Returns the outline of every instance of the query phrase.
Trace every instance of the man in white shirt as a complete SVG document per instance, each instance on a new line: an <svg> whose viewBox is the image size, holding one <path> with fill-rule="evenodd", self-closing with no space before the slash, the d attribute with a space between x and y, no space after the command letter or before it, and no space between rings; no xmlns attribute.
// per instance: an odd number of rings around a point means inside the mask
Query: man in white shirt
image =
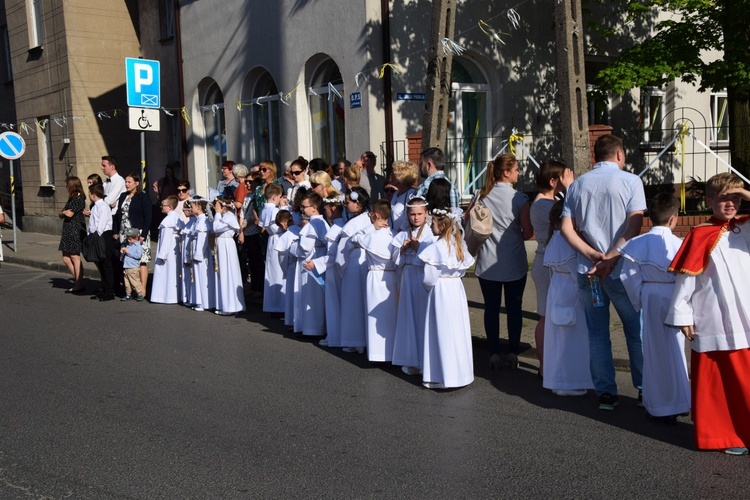
<svg viewBox="0 0 750 500"><path fill-rule="evenodd" d="M91 208L88 232L89 234L96 233L102 238L105 244L106 251L106 255L104 259L95 263L100 272L102 289L90 298L93 300L97 299L100 301L109 301L114 300L114 286L113 261L111 257L114 253L114 241L112 235L112 230L113 226L111 209L103 199L104 193L102 186L98 184L91 185L89 197L94 204Z"/></svg>
<svg viewBox="0 0 750 500"><path fill-rule="evenodd" d="M107 178L104 183L104 201L111 209L112 215L116 214L117 210L117 203L121 194L126 190L124 177L118 175L115 156L102 156L101 167L103 173Z"/></svg>
<svg viewBox="0 0 750 500"><path fill-rule="evenodd" d="M589 331L590 363L591 373L601 410L612 410L619 403L611 345L609 307L613 304L622 322L629 354L632 382L640 390L642 382L643 357L641 337L640 313L635 311L619 278L622 265L617 249L630 239L639 235L646 206L644 188L640 178L623 170L625 156L622 139L613 135L604 135L595 142L594 151L596 163L591 171L576 179L568 189L562 214L562 235L578 253L578 276L579 294L585 309L585 318ZM600 306L593 304L598 294Z"/></svg>

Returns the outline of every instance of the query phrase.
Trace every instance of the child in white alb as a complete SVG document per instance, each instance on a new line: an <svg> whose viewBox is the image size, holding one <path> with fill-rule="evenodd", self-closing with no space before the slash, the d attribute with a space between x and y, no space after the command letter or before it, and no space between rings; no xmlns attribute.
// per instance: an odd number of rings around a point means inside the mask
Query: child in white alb
<svg viewBox="0 0 750 500"><path fill-rule="evenodd" d="M643 404L649 416L670 423L675 423L678 415L689 412L691 395L684 348L684 337L679 329L664 323L673 293L676 275L667 270L683 241L670 231L676 226L679 209L679 201L672 193L661 193L652 200L649 207L649 216L653 226L649 232L631 239L618 249L624 260L620 276L621 281L636 311L642 310L642 331L644 364L642 388Z"/></svg>
<svg viewBox="0 0 750 500"><path fill-rule="evenodd" d="M351 218L343 227L336 255L336 267L342 277L341 300L341 345L346 352L363 352L367 344L367 316L365 292L367 269L365 252L356 242L356 236L374 230L366 210L369 206L369 194L362 188L354 186L346 196L346 209Z"/></svg>
<svg viewBox="0 0 750 500"><path fill-rule="evenodd" d="M294 306L294 299L296 276L297 259L295 254L301 226L293 224L293 214L290 212L279 212L277 218L285 213L289 213L292 218L289 222L289 226L285 230L280 236L274 247L277 253L284 274L285 284L284 307L284 325L293 330L295 317Z"/></svg>
<svg viewBox="0 0 750 500"><path fill-rule="evenodd" d="M192 214L195 218L190 239L191 249L191 261L193 273L190 296L193 303L193 310L202 311L215 308L215 282L216 276L213 258L210 251L209 238L211 227L206 214L207 203L205 199L197 197L190 200Z"/></svg>
<svg viewBox="0 0 750 500"><path fill-rule="evenodd" d="M216 236L215 242L216 246L216 315L232 315L245 310L245 306L243 286L243 275L240 268L237 246L234 240L240 229L239 223L234 212L235 210L234 199L229 196L219 196L214 203L215 213L212 228L213 232Z"/></svg>
<svg viewBox="0 0 750 500"><path fill-rule="evenodd" d="M374 230L357 237L360 245L365 251L368 270L366 282L367 328L367 350L368 360L372 362L390 362L393 356L398 300L398 285L396 273L396 266L391 257L390 245L393 238L389 225L391 210L390 203L384 199L371 204L370 216Z"/></svg>
<svg viewBox="0 0 750 500"><path fill-rule="evenodd" d="M322 196L310 190L301 200L300 208L303 216L310 220L300 231L297 253L302 269L299 288L301 292L301 333L306 336L324 336L326 331L325 326L325 274L319 274L311 260L326 256L326 234L330 228L320 212L322 201Z"/></svg>
<svg viewBox="0 0 750 500"><path fill-rule="evenodd" d="M425 198L415 197L406 203L406 218L407 228L396 235L391 242L392 259L396 265L400 277L398 289L398 305L395 330L394 349L392 363L401 367L405 374L417 375L422 373L422 368L424 341L424 320L426 312L427 298L423 285L424 273L424 264L418 257L419 253L435 241L435 237L427 224L428 216L428 206Z"/></svg>
<svg viewBox="0 0 750 500"><path fill-rule="evenodd" d="M460 209L451 210L447 207L443 209L432 209L432 231L437 240L422 251L417 257L424 262L424 276L423 283L428 292L425 320L425 336L423 366L423 386L434 389L463 387L473 382L473 357L470 325L468 311L468 304L461 278L474 261L467 248L462 235Z"/></svg>
<svg viewBox="0 0 750 500"><path fill-rule="evenodd" d="M180 239L179 229L181 222L179 215L175 210L178 201L176 196L168 196L161 201L160 206L162 212L165 216L159 226L159 236L153 273L153 281L150 302L155 303L175 304L181 301L181 264L179 238Z"/></svg>
<svg viewBox="0 0 750 500"><path fill-rule="evenodd" d="M330 185L327 189L327 197L323 199L323 206L325 215L330 222L330 227L326 235L327 253L322 256L312 260L312 264L319 274L325 274L325 298L326 338L320 340L319 345L326 347L341 347L340 317L341 313L341 277L335 267L335 260L340 236L344 225L343 212L343 202L344 196Z"/></svg>
<svg viewBox="0 0 750 500"><path fill-rule="evenodd" d="M272 314L279 314L284 312L284 296L285 286L284 273L281 267L278 254L275 250L276 243L278 242L280 229L276 222L276 217L279 212L279 206L281 202L283 189L280 185L271 183L265 187L264 192L267 200L260 215L259 226L269 235L266 252L264 280L263 311Z"/></svg>

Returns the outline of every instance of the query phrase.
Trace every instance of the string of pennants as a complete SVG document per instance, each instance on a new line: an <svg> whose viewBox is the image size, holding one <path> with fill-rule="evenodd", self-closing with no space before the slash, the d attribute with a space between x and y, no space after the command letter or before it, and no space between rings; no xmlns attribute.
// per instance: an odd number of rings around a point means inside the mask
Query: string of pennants
<svg viewBox="0 0 750 500"><path fill-rule="evenodd" d="M84 121L90 119L96 119L100 121L127 117L127 110L119 109L96 111L92 114L65 116L57 116L28 122L12 123L0 123L0 130L16 130L23 135L30 135L35 133L34 125L43 131L52 123L61 128L67 125L71 121ZM505 45L504 38L512 36L508 33L503 32L493 27L490 23L502 16L506 17L512 28L516 30L520 29L521 18L516 9L530 0L524 0L514 6L486 20L480 19L476 25L455 35L458 38L474 30L479 30L488 37L494 43ZM356 74L354 78L356 88L360 88L363 83L369 80L370 74L379 79L385 78L387 68L397 74L405 73L406 69L398 63L392 62L387 62L383 64L364 69ZM238 112L247 106L260 105L271 100L276 100L289 107L292 96L303 86L300 81L292 90L274 95L269 95L246 101L239 99L235 101ZM460 56L465 52L465 48L453 40L446 38L441 38L439 48L445 53ZM343 98L338 87L329 81L326 91L321 93L310 87L306 89L312 95L330 98L334 96L339 99ZM161 110L168 116L173 117L178 113L188 126L192 125L187 107L169 108L162 107ZM211 110L214 114L224 106L214 105L198 107L197 110L204 111ZM424 48L401 56L403 60L428 50L428 46Z"/></svg>

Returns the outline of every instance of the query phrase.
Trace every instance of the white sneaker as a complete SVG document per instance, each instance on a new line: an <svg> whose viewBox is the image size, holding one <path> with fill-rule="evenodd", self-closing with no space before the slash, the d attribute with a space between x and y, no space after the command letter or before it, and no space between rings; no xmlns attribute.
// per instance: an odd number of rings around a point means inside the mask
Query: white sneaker
<svg viewBox="0 0 750 500"><path fill-rule="evenodd" d="M423 386L426 388L431 389L443 389L445 388L443 384L434 382L423 382Z"/></svg>
<svg viewBox="0 0 750 500"><path fill-rule="evenodd" d="M416 367L406 366L402 366L402 371L406 374L411 376L418 375L422 374L422 370Z"/></svg>
<svg viewBox="0 0 750 500"><path fill-rule="evenodd" d="M194 311L198 311L201 312L205 310L204 308L198 307L197 306L192 308Z"/></svg>
<svg viewBox="0 0 750 500"><path fill-rule="evenodd" d="M352 353L356 352L360 354L364 353L364 348L362 347L346 347L342 348L343 351L348 353Z"/></svg>
<svg viewBox="0 0 750 500"><path fill-rule="evenodd" d="M583 396L587 394L587 390L583 389L579 389L581 390L552 390L553 394L557 395L558 396Z"/></svg>
<svg viewBox="0 0 750 500"><path fill-rule="evenodd" d="M217 310L216 309L215 314L222 316L234 316L235 314L236 313L226 312Z"/></svg>
<svg viewBox="0 0 750 500"><path fill-rule="evenodd" d="M318 345L324 347L328 347L328 342L327 338L322 338L318 343Z"/></svg>

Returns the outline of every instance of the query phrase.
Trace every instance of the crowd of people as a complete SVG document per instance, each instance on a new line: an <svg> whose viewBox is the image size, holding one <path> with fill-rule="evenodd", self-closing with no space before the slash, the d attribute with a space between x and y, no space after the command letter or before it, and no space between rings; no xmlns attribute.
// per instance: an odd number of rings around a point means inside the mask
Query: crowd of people
<svg viewBox="0 0 750 500"><path fill-rule="evenodd" d="M370 361L395 364L433 390L468 386L474 379L470 323L462 276L474 265L485 303L484 320L492 368L517 367L522 323L522 301L528 270L524 241L536 236L537 248L531 268L540 319L534 334L543 386L559 396L581 396L594 389L601 410L613 410L619 403L610 338L610 303L620 317L629 353L632 382L650 418L669 423L692 410L698 448L748 454L750 408L750 314L742 299L750 296L747 283L733 278L732 271L750 263L750 231L742 231L747 217L736 216L741 200L750 200L741 180L732 174L720 174L708 180L706 196L715 216L681 240L672 234L680 207L672 193L662 193L649 202L652 231L640 235L647 204L641 179L623 170L625 155L622 140L612 135L600 137L594 147L596 166L576 180L571 169L558 161L546 161L536 172L538 193L534 201L514 189L520 167L514 155L501 154L488 164L485 185L476 192L468 208L480 204L492 213L492 231L473 257L464 239L467 218L459 207L460 194L444 174L445 160L440 148L424 150L419 163L394 162L389 180L374 172L376 155L366 151L357 162L328 165L320 159L288 161L281 178L274 163L267 160L250 168L229 161L222 166L222 181L204 197L194 194L187 179L154 185L155 191L173 183L174 192L159 198L161 214L149 302L177 304L230 316L244 310L246 297L262 298L263 311L282 320L289 329L305 337L319 337L320 346L365 354ZM103 287L91 298L114 301L117 286L122 300L144 300L150 255L150 207L136 174L120 177L113 157L102 157L102 170L108 180L89 178L90 212L86 210L82 184L76 177L68 179L69 202L60 214L64 227L60 250L75 282L69 293L84 294L80 256L84 216L89 215L88 233L98 233L107 243L107 257L98 263ZM500 306L504 292L509 347L503 356L500 343ZM692 343L690 379L684 352L685 338Z"/></svg>

